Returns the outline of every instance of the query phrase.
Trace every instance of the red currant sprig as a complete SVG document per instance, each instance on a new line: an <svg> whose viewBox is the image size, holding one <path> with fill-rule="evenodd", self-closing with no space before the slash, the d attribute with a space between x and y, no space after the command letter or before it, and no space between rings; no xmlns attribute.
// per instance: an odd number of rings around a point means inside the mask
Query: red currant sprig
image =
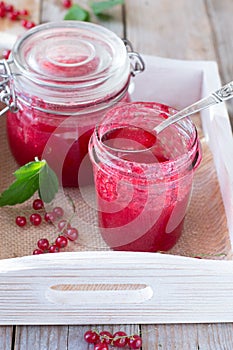
<svg viewBox="0 0 233 350"><path fill-rule="evenodd" d="M46 222L54 224L58 219L57 227L59 232L54 242L50 244L47 238L42 238L38 240L37 244L37 248L33 250L33 255L36 255L46 253L55 253L59 252L67 246L69 241L73 241L77 240L78 236L78 230L71 226L70 222L62 218L64 214L64 211L62 207L57 206L50 212L45 213L44 218ZM30 223L35 226L39 226L42 221L42 217L40 213L36 212L31 214L29 218ZM32 204L33 209L37 211L44 209L44 202L40 199L35 199ZM27 220L25 216L17 216L15 220L16 224L20 227L26 226Z"/></svg>
<svg viewBox="0 0 233 350"><path fill-rule="evenodd" d="M17 10L12 4L8 4L4 1L0 1L0 19L3 18L7 18L12 21L21 21L21 25L26 29L30 29L36 26L36 24L32 21L28 19L30 15L29 10L27 9ZM6 49L2 51L2 56L4 59L8 59L10 55L11 51L11 50Z"/></svg>
<svg viewBox="0 0 233 350"><path fill-rule="evenodd" d="M32 225L38 226L42 222L42 218L40 214L38 213L32 213L30 216L29 221L30 221ZM15 220L17 226L22 227L26 225L27 224L27 220L25 216L17 216ZM38 210L42 208L43 208L43 204L42 200L38 199L36 199L35 201L34 199L33 206L32 204L33 209Z"/></svg>
<svg viewBox="0 0 233 350"><path fill-rule="evenodd" d="M142 338L138 335L137 334L128 336L125 332L121 331L119 331L113 334L113 335L109 332L105 330L98 332L94 330L88 330L84 335L84 340L89 344L93 344L94 346L94 350L109 350L109 345L114 347L121 348L128 347L135 350L140 349L142 345Z"/></svg>
<svg viewBox="0 0 233 350"><path fill-rule="evenodd" d="M74 228L70 227L68 230L64 230L63 232L65 232L63 234L59 234L55 241L55 242L50 245L49 241L45 238L40 239L37 243L37 245L39 249L39 252L37 248L33 251L33 255L35 255L43 253L56 253L60 252L60 250L66 247L67 247L69 239L71 241L77 240L78 236L78 230ZM69 232L73 232L72 236L68 235ZM65 235L66 231L68 232L66 237Z"/></svg>
<svg viewBox="0 0 233 350"><path fill-rule="evenodd" d="M30 16L29 10L27 9L20 10L16 9L15 8L12 4L8 4L5 2L4 1L0 1L0 18L4 18L6 17L13 21L21 20L21 25L27 29L29 29L35 26L36 24L33 22L24 18Z"/></svg>

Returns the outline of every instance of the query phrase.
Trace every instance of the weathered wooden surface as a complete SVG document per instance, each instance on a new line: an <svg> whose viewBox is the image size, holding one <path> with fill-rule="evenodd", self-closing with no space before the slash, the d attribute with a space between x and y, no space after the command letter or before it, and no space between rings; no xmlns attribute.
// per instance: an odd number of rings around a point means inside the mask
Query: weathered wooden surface
<svg viewBox="0 0 233 350"><path fill-rule="evenodd" d="M133 42L137 50L148 54L166 57L182 59L215 59L214 47L212 39L211 25L206 14L205 5L202 0L190 1L177 0L173 3L168 0L159 1L149 0L145 1L137 0L126 0L126 30L128 38Z"/></svg>
<svg viewBox="0 0 233 350"><path fill-rule="evenodd" d="M117 33L121 37L125 35L132 41L136 50L144 53L166 57L195 60L200 59L217 60L223 82L227 82L233 79L233 66L232 62L233 42L231 36L233 28L232 16L233 12L233 0L179 0L175 1L163 0L156 1L152 0L126 0L126 4L123 10L119 7L111 11L114 19L110 22L100 22ZM233 346L233 324L201 324L191 325L143 325L141 329L142 333L144 350L158 349L163 350L177 349L188 350L231 350ZM84 350L89 348L83 341L83 335L88 326L62 326L17 326L14 332L12 327L0 327L0 348L8 350L64 350ZM32 19L36 22L62 19L64 11L59 0L11 0L10 2L16 4L18 8L28 8L32 14ZM0 33L7 30L19 34L24 30L18 23L0 19ZM139 332L139 326L126 326L118 325L113 328L109 326L103 327L111 331L124 330L129 333L135 333ZM231 118L233 118L233 103L228 103ZM75 2L87 6L88 0L81 0ZM140 314L137 321L140 325Z"/></svg>
<svg viewBox="0 0 233 350"><path fill-rule="evenodd" d="M0 345L1 349L11 349L12 342L14 338L13 326L12 328L12 326L6 327L0 327Z"/></svg>
<svg viewBox="0 0 233 350"><path fill-rule="evenodd" d="M50 327L44 326L21 326L16 328L15 345L14 350L58 350L86 350L90 349L90 348L83 338L84 333L92 327L98 330L106 329L113 333L120 330L128 333L129 334L138 334L139 330L137 326L130 326L132 325L124 326L119 325L113 326L103 326L93 325L89 327L87 326L54 326Z"/></svg>
<svg viewBox="0 0 233 350"><path fill-rule="evenodd" d="M233 1L223 0L224 1L212 0L206 0L206 7L207 13L212 30L212 34L215 52L217 61L219 65L220 74L223 82L226 83L233 79L233 65L232 56L233 48L232 31L233 25L232 21L233 7ZM227 102L228 111L231 119L231 123L233 126L233 101L231 100Z"/></svg>
<svg viewBox="0 0 233 350"><path fill-rule="evenodd" d="M174 349L195 350L229 350L233 348L232 329L232 324L199 324L195 325L185 324L180 325L158 325L142 326L143 342L144 346L143 349L174 350Z"/></svg>

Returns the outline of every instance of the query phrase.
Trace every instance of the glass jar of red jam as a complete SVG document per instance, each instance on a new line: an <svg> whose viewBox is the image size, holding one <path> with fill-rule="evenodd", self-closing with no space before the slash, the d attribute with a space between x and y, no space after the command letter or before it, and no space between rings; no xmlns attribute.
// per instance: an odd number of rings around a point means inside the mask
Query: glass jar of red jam
<svg viewBox="0 0 233 350"><path fill-rule="evenodd" d="M46 159L62 180L63 186L77 186L79 181L83 184L89 177L88 162L86 158L88 151L88 142L95 126L110 107L120 101L129 101L128 88L133 70L130 55L138 54L128 51L126 45L116 34L101 26L89 23L74 21L62 21L40 25L26 32L16 43L13 48L10 59L5 70L4 79L7 74L11 92L11 98L8 103L16 102L11 107L7 117L7 126L9 143L12 153L19 165L32 161L36 157ZM140 64L136 71L143 70L143 61L137 56Z"/></svg>
<svg viewBox="0 0 233 350"><path fill-rule="evenodd" d="M89 153L93 164L99 224L101 234L108 246L115 250L152 252L159 251L167 251L173 247L181 235L185 216L190 198L194 172L201 160L201 151L196 128L191 120L187 118L170 126L156 136L153 128L174 112L170 107L156 103L137 102L121 104L108 111L101 123L96 127L90 140Z"/></svg>

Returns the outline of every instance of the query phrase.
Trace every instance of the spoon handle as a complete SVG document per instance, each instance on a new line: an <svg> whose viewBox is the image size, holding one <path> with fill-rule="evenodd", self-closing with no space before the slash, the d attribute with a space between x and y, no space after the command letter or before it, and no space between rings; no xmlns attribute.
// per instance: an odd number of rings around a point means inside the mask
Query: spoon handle
<svg viewBox="0 0 233 350"><path fill-rule="evenodd" d="M156 126L154 130L157 134L159 133L167 127L183 118L193 114L209 107L216 104L220 103L233 97L233 81L229 83L228 83L208 96L185 108L177 113L176 113L168 118L160 124Z"/></svg>

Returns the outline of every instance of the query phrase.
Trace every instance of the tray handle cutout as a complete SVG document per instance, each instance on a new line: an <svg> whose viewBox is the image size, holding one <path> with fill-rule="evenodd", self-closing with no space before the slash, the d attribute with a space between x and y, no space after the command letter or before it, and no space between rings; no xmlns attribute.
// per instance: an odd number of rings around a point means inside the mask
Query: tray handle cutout
<svg viewBox="0 0 233 350"><path fill-rule="evenodd" d="M151 299L154 293L151 287L145 284L121 284L101 283L95 284L66 284L54 285L49 287L46 292L46 297L50 302L59 304L72 305L96 304L97 299L99 304L101 303L105 304L128 304L143 303Z"/></svg>

